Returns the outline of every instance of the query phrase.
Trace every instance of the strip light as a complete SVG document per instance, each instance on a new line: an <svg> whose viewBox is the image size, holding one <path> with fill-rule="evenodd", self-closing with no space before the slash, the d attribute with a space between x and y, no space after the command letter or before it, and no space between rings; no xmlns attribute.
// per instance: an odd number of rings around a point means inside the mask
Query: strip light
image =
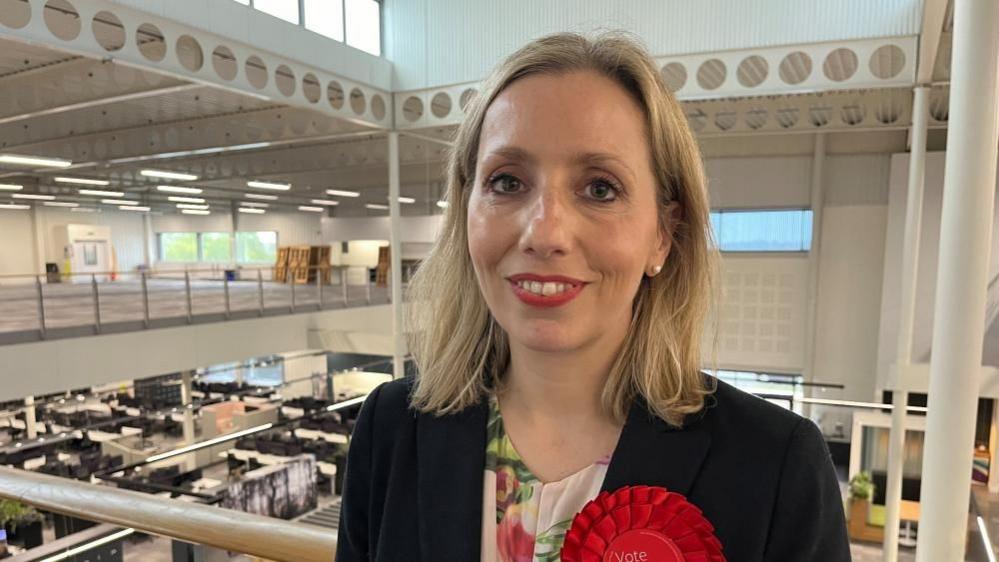
<svg viewBox="0 0 999 562"><path fill-rule="evenodd" d="M147 212L150 211L150 207L146 206L120 206L119 208L120 210L129 211Z"/></svg>
<svg viewBox="0 0 999 562"><path fill-rule="evenodd" d="M19 199L50 201L55 199L55 196L51 195L27 194L22 194L18 193L12 195L12 198Z"/></svg>
<svg viewBox="0 0 999 562"><path fill-rule="evenodd" d="M278 197L273 195L260 194L252 193L246 193L245 196L246 198L260 200L269 201L273 201L278 199Z"/></svg>
<svg viewBox="0 0 999 562"><path fill-rule="evenodd" d="M350 197L355 198L360 196L359 192L341 190L331 189L327 189L326 193L333 196Z"/></svg>
<svg viewBox="0 0 999 562"><path fill-rule="evenodd" d="M179 209L198 210L205 210L209 209L209 205L179 203L175 206Z"/></svg>
<svg viewBox="0 0 999 562"><path fill-rule="evenodd" d="M54 181L58 183L63 183L83 185L106 186L110 184L110 182L106 180L101 180L85 178L63 177L54 177Z"/></svg>
<svg viewBox="0 0 999 562"><path fill-rule="evenodd" d="M139 205L138 201L127 200L121 199L102 199L101 203L112 205L134 206Z"/></svg>
<svg viewBox="0 0 999 562"><path fill-rule="evenodd" d="M67 160L61 159L40 157L9 154L0 154L0 163L24 165L30 165L63 168L70 166L72 162Z"/></svg>
<svg viewBox="0 0 999 562"><path fill-rule="evenodd" d="M101 196L108 197L124 197L125 193L118 191L93 190L87 189L81 189L77 191L81 195Z"/></svg>
<svg viewBox="0 0 999 562"><path fill-rule="evenodd" d="M122 539L134 533L135 529L131 528L127 528L93 541L70 549L51 557L40 560L40 562L58 562L72 558L78 554L88 551L108 543Z"/></svg>
<svg viewBox="0 0 999 562"><path fill-rule="evenodd" d="M184 209L180 211L182 214L193 215L209 215L212 213L208 210L190 209Z"/></svg>
<svg viewBox="0 0 999 562"><path fill-rule="evenodd" d="M247 182L247 186L253 188L286 191L292 188L290 184L274 182L260 181L253 180Z"/></svg>
<svg viewBox="0 0 999 562"><path fill-rule="evenodd" d="M148 457L144 460L144 464L149 464L161 460L212 446L219 443L235 440L243 436L269 429L273 427L275 423L271 422L239 431L230 433L173 450Z"/></svg>
<svg viewBox="0 0 999 562"><path fill-rule="evenodd" d="M311 199L311 203L319 205L330 206L334 206L339 205L339 202L331 200L321 199Z"/></svg>
<svg viewBox="0 0 999 562"><path fill-rule="evenodd" d="M17 184L6 184L0 183L0 190L5 191L20 191L24 186Z"/></svg>
<svg viewBox="0 0 999 562"><path fill-rule="evenodd" d="M175 193L190 194L200 194L204 191L200 188L186 187L178 186L162 185L157 186L157 190L163 192Z"/></svg>
<svg viewBox="0 0 999 562"><path fill-rule="evenodd" d="M447 201L441 200L436 202L437 207L444 209L448 208L449 204Z"/></svg>
<svg viewBox="0 0 999 562"><path fill-rule="evenodd" d="M398 200L401 203L410 204L415 203L415 199L414 198L406 197L399 197Z"/></svg>
<svg viewBox="0 0 999 562"><path fill-rule="evenodd" d="M380 210L386 210L389 208L387 205L377 204L366 204L365 207L369 209Z"/></svg>
<svg viewBox="0 0 999 562"><path fill-rule="evenodd" d="M269 204L265 203L245 202L240 203L245 207L264 208L270 207L269 206Z"/></svg>
<svg viewBox="0 0 999 562"><path fill-rule="evenodd" d="M171 179L183 181L193 181L198 179L198 176L190 174L177 172L151 169L145 169L140 171L140 174L147 177L152 177L166 179Z"/></svg>
<svg viewBox="0 0 999 562"><path fill-rule="evenodd" d="M206 202L204 198L191 197L175 196L169 196L168 200L172 202L185 203L197 203L202 204Z"/></svg>
<svg viewBox="0 0 999 562"><path fill-rule="evenodd" d="M0 209L17 210L24 210L32 208L30 205L16 204L0 204Z"/></svg>
<svg viewBox="0 0 999 562"><path fill-rule="evenodd" d="M247 208L239 207L238 212L246 214L264 214L265 210L257 208Z"/></svg>
<svg viewBox="0 0 999 562"><path fill-rule="evenodd" d="M324 208L322 207L306 206L300 206L297 208L301 211L312 212L324 212Z"/></svg>
<svg viewBox="0 0 999 562"><path fill-rule="evenodd" d="M56 207L60 207L73 208L80 207L78 203L69 202L53 201L47 201L42 204L47 206Z"/></svg>

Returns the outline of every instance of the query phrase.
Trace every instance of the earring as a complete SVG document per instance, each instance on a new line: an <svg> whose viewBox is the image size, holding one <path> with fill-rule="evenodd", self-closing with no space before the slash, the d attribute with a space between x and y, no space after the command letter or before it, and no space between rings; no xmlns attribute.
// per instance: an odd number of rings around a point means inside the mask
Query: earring
<svg viewBox="0 0 999 562"><path fill-rule="evenodd" d="M657 265L653 267L653 272L652 276L658 275L661 271L663 266Z"/></svg>

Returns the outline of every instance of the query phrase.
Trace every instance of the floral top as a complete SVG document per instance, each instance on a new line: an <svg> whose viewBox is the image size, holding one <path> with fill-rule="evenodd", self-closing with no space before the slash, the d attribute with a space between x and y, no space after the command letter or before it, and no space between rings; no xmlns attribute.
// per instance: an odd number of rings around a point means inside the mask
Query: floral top
<svg viewBox="0 0 999 562"><path fill-rule="evenodd" d="M515 449L504 428L497 400L492 396L487 431L487 441L483 504L481 562L558 562L564 538L576 514L600 492L611 458L609 454L587 467L557 482L543 483L530 472Z"/></svg>

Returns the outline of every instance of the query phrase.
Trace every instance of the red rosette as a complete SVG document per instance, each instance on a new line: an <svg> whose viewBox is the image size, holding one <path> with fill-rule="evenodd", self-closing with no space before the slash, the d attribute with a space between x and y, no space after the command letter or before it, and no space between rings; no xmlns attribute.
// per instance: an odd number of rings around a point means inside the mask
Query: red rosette
<svg viewBox="0 0 999 562"><path fill-rule="evenodd" d="M721 543L714 534L714 528L697 507L692 504L681 494L670 492L661 487L645 486L625 486L613 493L602 492L576 515L565 537L560 558L562 562L725 562Z"/></svg>

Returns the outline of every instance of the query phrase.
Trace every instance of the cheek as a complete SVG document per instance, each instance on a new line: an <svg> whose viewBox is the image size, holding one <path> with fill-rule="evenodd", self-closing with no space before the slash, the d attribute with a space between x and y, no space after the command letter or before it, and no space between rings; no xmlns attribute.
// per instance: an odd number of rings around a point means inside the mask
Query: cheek
<svg viewBox="0 0 999 562"><path fill-rule="evenodd" d="M496 262L502 254L502 240L501 221L497 221L490 211L484 207L474 194L468 203L468 218L466 222L469 254L477 271L481 273L482 268L488 268Z"/></svg>

